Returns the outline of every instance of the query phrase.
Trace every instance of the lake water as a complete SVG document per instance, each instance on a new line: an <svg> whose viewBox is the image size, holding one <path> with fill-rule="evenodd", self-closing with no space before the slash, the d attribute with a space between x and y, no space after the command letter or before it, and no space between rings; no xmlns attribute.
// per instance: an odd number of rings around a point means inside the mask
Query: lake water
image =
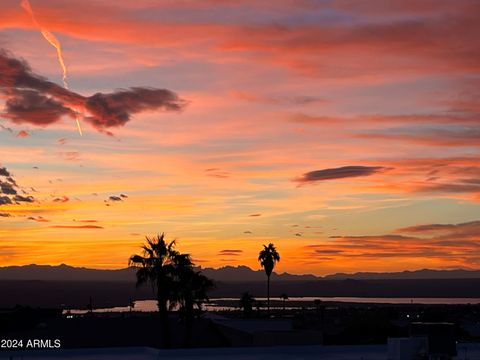
<svg viewBox="0 0 480 360"><path fill-rule="evenodd" d="M319 300L327 302L366 303L383 304L421 304L432 305L447 304L451 305L460 304L480 304L480 298L386 298L364 297L292 297L285 301L286 309L298 309L304 307L314 307L314 301ZM94 309L93 312L101 313L110 312L127 312L131 311L144 312L152 312L157 311L157 304L156 300L140 300L134 302L133 309L127 306L121 307L104 308ZM205 310L210 311L239 310L238 306L229 306L221 303L233 303L238 304L239 298L217 298L211 299L210 303L203 306ZM283 308L281 299L277 298L271 298L271 308ZM71 314L84 314L88 310L76 309L69 310ZM256 298L257 301L262 301L265 305L267 298ZM288 305L295 302L295 306Z"/></svg>

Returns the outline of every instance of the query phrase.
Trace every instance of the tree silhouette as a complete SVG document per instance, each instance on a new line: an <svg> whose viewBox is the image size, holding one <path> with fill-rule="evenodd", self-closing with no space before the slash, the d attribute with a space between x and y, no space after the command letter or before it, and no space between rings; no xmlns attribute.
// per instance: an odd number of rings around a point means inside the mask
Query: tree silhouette
<svg viewBox="0 0 480 360"><path fill-rule="evenodd" d="M183 254L175 250L175 240L169 243L165 242L165 234L151 238L146 236L146 244L142 246L142 255L132 255L129 260L129 265L137 268L137 287L145 283L150 283L156 292L157 302L163 329L163 345L170 348L171 340L168 316L168 311L178 307L180 313L186 324L186 345L190 346L191 332L194 315L194 306L201 310L201 304L208 299L207 292L214 287L213 281L194 269L194 265L189 254Z"/></svg>
<svg viewBox="0 0 480 360"><path fill-rule="evenodd" d="M163 343L165 347L170 347L171 343L168 319L168 303L172 295L174 288L175 261L177 256L179 256L179 252L174 249L176 241L166 242L164 233L153 237L146 237L146 243L142 247L143 251L141 255L136 254L131 256L129 260L129 265L137 268L136 276L137 278L137 286L147 283L151 284L152 288L156 291L157 303L163 330Z"/></svg>
<svg viewBox="0 0 480 360"><path fill-rule="evenodd" d="M263 244L263 248L259 253L258 259L261 265L264 269L267 276L267 308L268 314L270 311L270 277L273 270L276 264L276 263L280 261L280 256L275 247L273 243L269 243L268 246Z"/></svg>
<svg viewBox="0 0 480 360"><path fill-rule="evenodd" d="M249 317L252 313L253 308L253 304L255 300L253 296L248 292L244 292L241 297L239 303L241 308L243 309L244 317Z"/></svg>
<svg viewBox="0 0 480 360"><path fill-rule="evenodd" d="M185 322L186 335L185 338L185 346L189 347L191 344L193 322L195 315L195 306L200 313L204 302L209 300L208 295L208 291L214 288L214 282L206 276L202 275L200 271L195 271L193 263L189 254L180 254L175 257L175 278L173 296L170 306L178 306L180 314Z"/></svg>

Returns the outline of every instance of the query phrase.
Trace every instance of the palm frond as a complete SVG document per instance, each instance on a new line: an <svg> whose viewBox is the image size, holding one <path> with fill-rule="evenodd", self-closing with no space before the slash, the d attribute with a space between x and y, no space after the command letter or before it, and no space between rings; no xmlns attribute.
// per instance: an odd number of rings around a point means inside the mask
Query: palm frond
<svg viewBox="0 0 480 360"><path fill-rule="evenodd" d="M151 237L145 236L145 243L140 247L143 251L143 255L132 255L129 260L129 264L138 268L136 273L138 286L149 282L157 293L157 298L159 302L159 308L165 309L165 306L160 307L160 303L166 305L167 300L169 303L169 308L172 309L177 306L186 311L186 313L191 313L194 306L201 308L201 304L208 300L208 292L215 287L214 282L210 279L194 269L194 264L190 254L186 253L181 253L175 249L176 241L166 242L164 233Z"/></svg>
<svg viewBox="0 0 480 360"><path fill-rule="evenodd" d="M129 266L137 267L144 266L145 261L144 257L143 257L139 255L135 254L136 255L132 255L129 260Z"/></svg>

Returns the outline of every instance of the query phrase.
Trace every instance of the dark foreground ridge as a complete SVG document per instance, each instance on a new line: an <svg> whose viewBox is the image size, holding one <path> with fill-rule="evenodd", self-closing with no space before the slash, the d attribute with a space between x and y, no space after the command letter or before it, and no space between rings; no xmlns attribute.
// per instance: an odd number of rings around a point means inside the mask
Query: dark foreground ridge
<svg viewBox="0 0 480 360"><path fill-rule="evenodd" d="M131 300L145 300L154 298L154 294L149 286L137 288L134 281L50 281L0 280L0 286L2 293L0 300L0 308L7 308L17 305L36 307L79 308L86 309L91 297L96 307L128 306ZM327 280L305 281L276 281L272 283L274 291L271 296L277 297L283 293L287 293L289 297L298 297L302 296L315 297L392 297L415 298L480 298L480 279L421 279L417 280ZM265 282L249 281L251 282L216 282L216 287L210 294L210 298L225 297L233 297L238 298L243 292L248 291L256 297L266 297Z"/></svg>
<svg viewBox="0 0 480 360"><path fill-rule="evenodd" d="M433 326L447 326L453 331L452 340L461 343L480 340L479 315L479 305L472 305L364 304L345 304L330 302L323 302L301 309L283 310L279 308L273 309L269 314L265 309L257 310L247 317L240 311L221 311L213 313L207 313L195 318L190 329L177 312L169 312L168 323L173 336L171 346L175 348L188 347L200 348L273 346L298 345L363 345L386 344L389 337L405 338L409 336L418 324L437 324ZM0 312L0 334L3 338L26 339L58 339L61 343L61 349L125 347L147 347L160 348L165 346L162 341L163 329L159 326L160 318L159 313L114 313L75 315L61 314L61 310L53 309L35 309L18 307ZM365 359L377 359L377 357L365 357ZM191 336L187 337L189 329Z"/></svg>

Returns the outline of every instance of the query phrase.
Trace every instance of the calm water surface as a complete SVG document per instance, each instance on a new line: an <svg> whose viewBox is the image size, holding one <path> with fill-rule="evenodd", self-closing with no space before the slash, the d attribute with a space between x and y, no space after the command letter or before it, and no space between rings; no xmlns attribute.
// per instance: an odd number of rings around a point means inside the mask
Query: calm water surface
<svg viewBox="0 0 480 360"><path fill-rule="evenodd" d="M480 304L480 298L386 298L364 297L291 297L285 303L287 309L297 309L303 306L297 303L305 303L303 307L313 307L315 300L334 302L363 303L392 304L428 304L432 305L439 304ZM94 312L102 313L105 312L127 312L131 311L146 312L150 312L157 311L157 304L156 300L140 300L134 302L134 306L132 309L128 306L122 307L102 308L94 309ZM239 306L227 306L218 302L234 302L238 303L239 298L216 298L211 300L210 304L204 305L204 309L208 311L233 310L237 310ZM271 301L275 301L273 308L282 308L281 299L277 298L271 298ZM73 309L69 311L72 314L82 314L87 312L87 310ZM266 302L267 298L256 298L256 300ZM295 306L289 306L289 302L296 302Z"/></svg>

